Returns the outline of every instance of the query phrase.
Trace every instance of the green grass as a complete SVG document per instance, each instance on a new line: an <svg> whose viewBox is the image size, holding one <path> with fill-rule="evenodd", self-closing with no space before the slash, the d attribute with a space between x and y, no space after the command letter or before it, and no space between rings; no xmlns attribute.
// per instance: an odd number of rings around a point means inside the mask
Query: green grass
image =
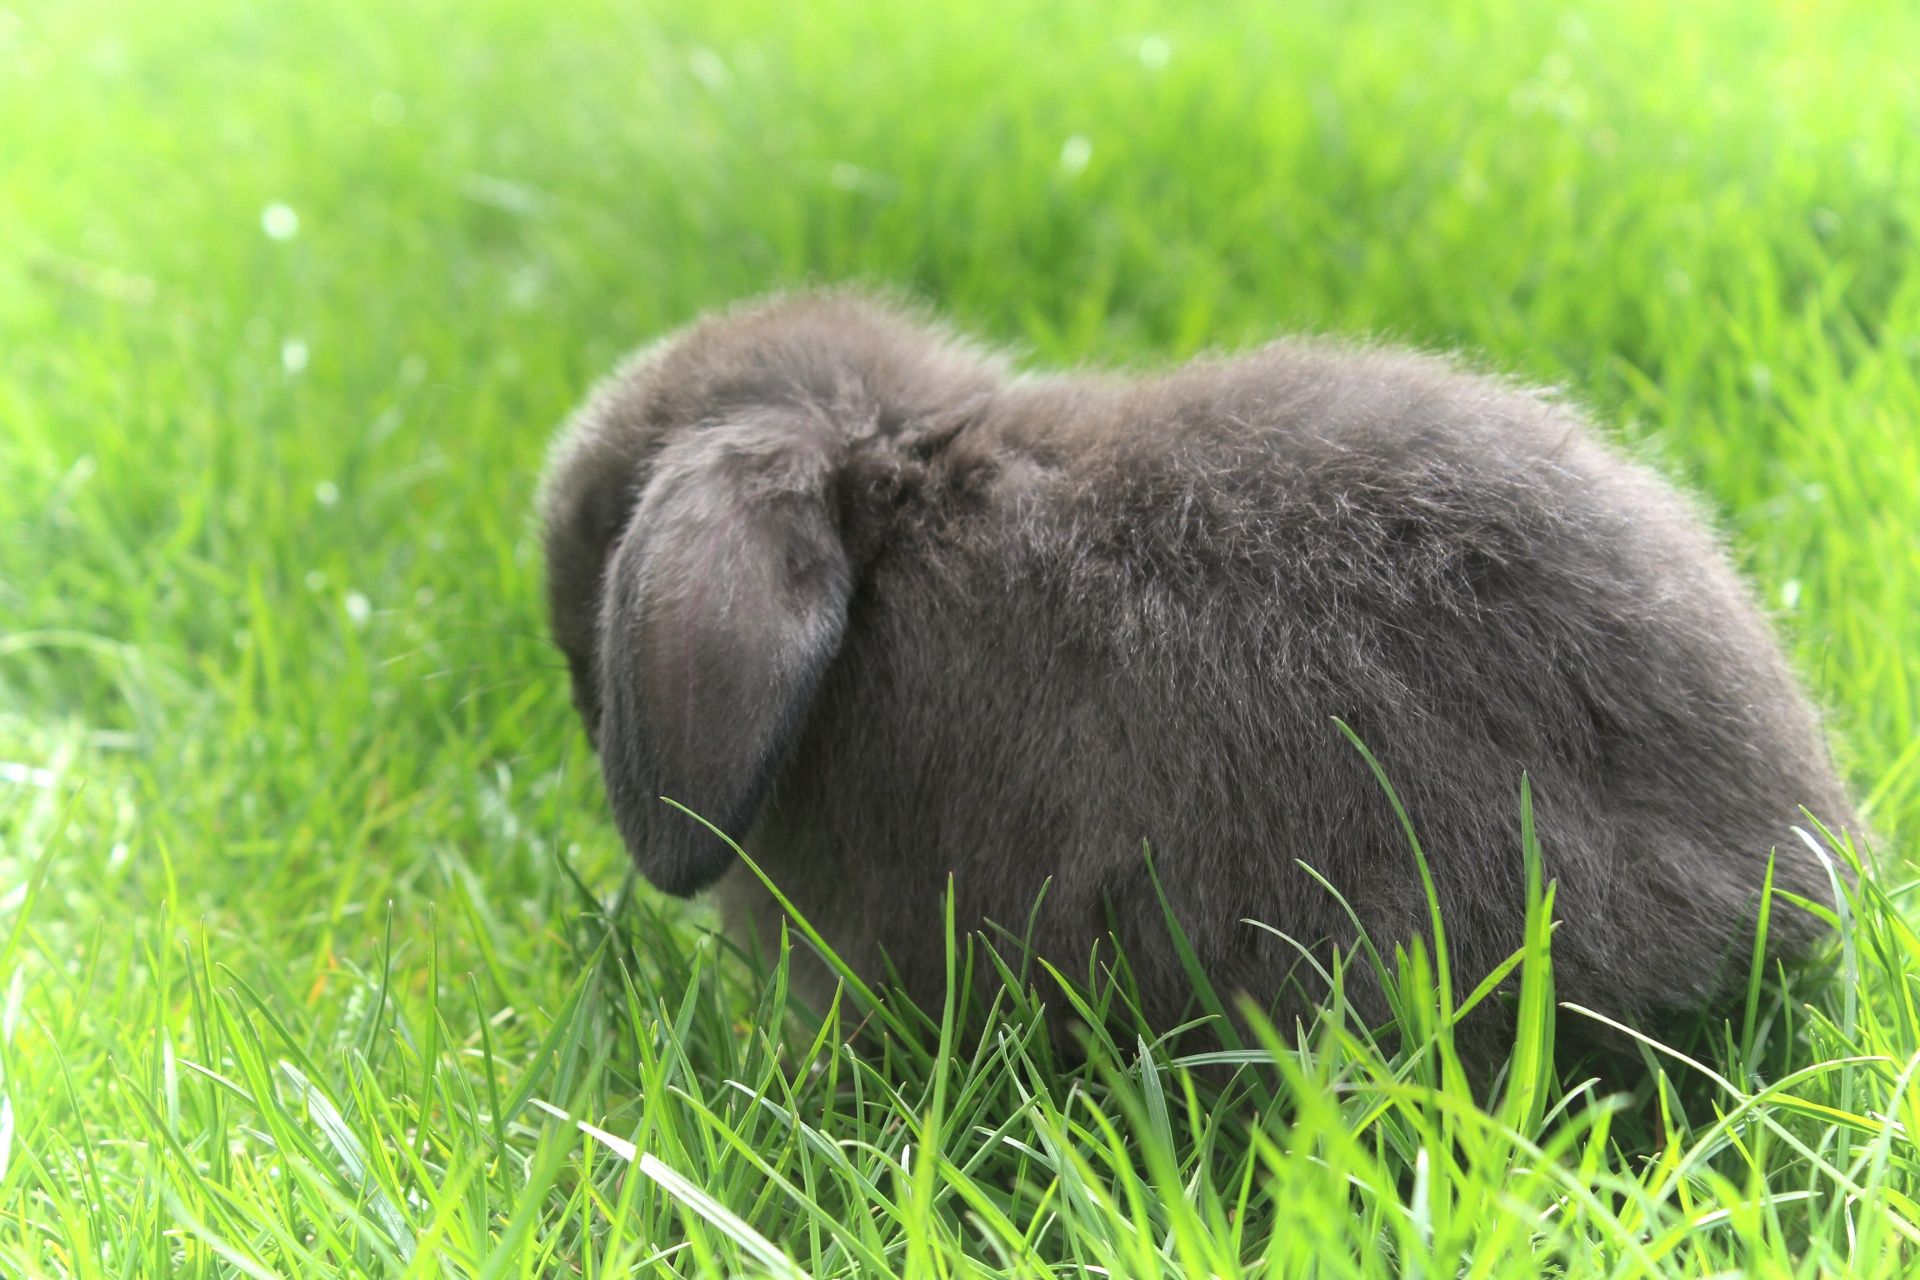
<svg viewBox="0 0 1920 1280"><path fill-rule="evenodd" d="M1902 5L1601 2L1575 13L1491 0L1258 5L701 3L228 4L32 0L0 11L0 1276L809 1274L814 1275L1904 1275L1920 1262L1920 1016L1902 856L1920 825L1920 268L1920 12ZM1528 956L1529 1031L1505 1091L1474 1106L1437 1031L1423 1050L1382 1051L1334 1016L1304 1056L1275 1040L1221 1097L1144 1036L1063 1065L1008 996L983 1039L909 1027L879 1059L848 1055L727 958L691 911L631 887L542 625L528 500L550 428L620 351L723 301L793 281L854 278L902 284L1037 361L1157 362L1294 328L1390 336L1568 386L1604 423L1708 495L1826 704L1880 855L1827 972L1764 991L1626 1102L1547 1069L1541 929ZM1407 956L1395 976L1410 1024L1435 1026L1431 957Z"/></svg>

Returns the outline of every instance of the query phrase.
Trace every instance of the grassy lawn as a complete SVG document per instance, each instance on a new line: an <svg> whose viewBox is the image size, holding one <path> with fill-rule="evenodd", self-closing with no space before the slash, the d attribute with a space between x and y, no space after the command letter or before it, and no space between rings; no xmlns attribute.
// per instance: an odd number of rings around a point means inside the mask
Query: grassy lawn
<svg viewBox="0 0 1920 1280"><path fill-rule="evenodd" d="M649 5L31 0L0 9L0 1276L1254 1275L1382 1276L1905 1275L1920 1265L1920 995L1903 860L1920 822L1920 11L1901 5L1606 0L1573 13L1493 0L1184 6L665 0ZM1847 903L1853 927L1819 972L1768 988L1624 1099L1521 1061L1506 1092L1476 1107L1439 1051L1386 1053L1335 1021L1217 1094L1143 1038L1062 1066L1012 1013L974 1049L912 1033L880 1060L846 1054L725 957L701 914L632 885L543 625L529 498L551 428L621 351L730 298L815 278L899 283L1037 362L1157 362L1298 329L1387 336L1567 386L1606 425L1708 496L1822 700L1872 823L1879 869Z"/></svg>

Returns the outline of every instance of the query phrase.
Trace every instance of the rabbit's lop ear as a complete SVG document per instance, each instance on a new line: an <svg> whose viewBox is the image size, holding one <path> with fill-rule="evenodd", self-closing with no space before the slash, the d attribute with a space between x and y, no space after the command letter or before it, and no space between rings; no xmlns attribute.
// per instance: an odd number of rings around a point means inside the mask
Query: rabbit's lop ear
<svg viewBox="0 0 1920 1280"><path fill-rule="evenodd" d="M603 720L599 746L608 794L623 836L642 873L661 890L683 896L700 891L727 871L733 858L724 841L662 798L687 806L738 841L744 838L780 761L805 717L821 675L840 645L850 589L850 569L835 518L832 492L845 437L806 410L769 410L701 426L663 449L630 523L610 558L605 582L598 673Z"/></svg>

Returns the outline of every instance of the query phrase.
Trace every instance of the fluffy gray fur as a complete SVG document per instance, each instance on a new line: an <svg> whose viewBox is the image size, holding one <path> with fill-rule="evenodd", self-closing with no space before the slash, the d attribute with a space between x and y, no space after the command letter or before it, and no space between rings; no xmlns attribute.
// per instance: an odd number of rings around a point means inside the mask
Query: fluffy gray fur
<svg viewBox="0 0 1920 1280"><path fill-rule="evenodd" d="M1244 921L1259 919L1324 959L1355 940L1348 912L1300 863L1327 877L1381 948L1427 931L1428 907L1409 844L1381 788L1333 718L1348 722L1389 772L1429 855L1463 992L1519 946L1525 898L1517 797L1530 774L1547 876L1559 883L1554 957L1559 996L1632 1020L1707 1006L1743 981L1770 850L1782 888L1825 900L1827 873L1791 830L1802 804L1836 825L1852 817L1813 712L1749 592L1691 504L1554 399L1418 355L1294 340L1152 376L1010 376L1004 362L895 303L830 292L777 299L706 320L632 360L597 391L557 444L543 498L552 621L622 834L643 874L673 895L717 886L730 932L763 942L776 915L760 885L719 839L659 797L680 801L733 835L856 969L896 972L916 999L938 1002L944 981L939 901L950 875L963 928L991 920L1021 934L1046 881L1034 948L1074 973L1107 935L1124 945L1150 1016L1171 1023L1191 994L1141 854L1150 845L1169 901L1213 983L1299 1013L1320 993L1294 947ZM1814 918L1783 906L1771 934L1784 953L1814 936Z"/></svg>

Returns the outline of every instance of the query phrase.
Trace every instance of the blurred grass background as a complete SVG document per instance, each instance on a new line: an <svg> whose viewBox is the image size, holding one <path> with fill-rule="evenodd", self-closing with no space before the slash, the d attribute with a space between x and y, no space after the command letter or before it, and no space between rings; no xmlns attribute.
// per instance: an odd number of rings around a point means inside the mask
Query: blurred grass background
<svg viewBox="0 0 1920 1280"><path fill-rule="evenodd" d="M1920 555L1920 11L1902 4L1609 1L1567 8L1481 0L1215 5L936 3L223 3L37 2L0 8L0 1088L0 1270L10 1275L246 1272L208 1239L268 1270L301 1270L300 1249L376 1271L387 1264L349 1232L334 1254L296 1225L355 1203L269 1192L293 1142L246 1108L314 1116L311 1093L275 1102L237 1076L249 1027L279 1028L366 1143L390 1130L374 1100L452 1111L404 1080L526 1081L544 1097L580 1090L590 1111L645 1116L620 1057L563 1072L550 1033L593 1058L578 981L624 867L542 626L529 497L553 425L620 353L711 306L781 285L852 278L906 287L1032 362L1157 363L1304 328L1463 350L1488 367L1564 385L1604 422L1709 498L1820 695L1894 872L1920 816L1920 617L1913 600ZM449 1268L543 1275L594 1177L535 1177L566 1146L525 1116L516 1164L501 1122L448 1211ZM710 991L712 1052L745 1024L742 987L713 978L687 916L647 901L648 990ZM1920 1049L1900 954L1861 988L1890 1011L1895 1059ZM1820 1218L1766 1238L1755 1258L1819 1258ZM252 1188L265 1218L226 1220L219 1187ZM636 1263L597 1226L582 1270ZM948 1256L903 1225L904 1270Z"/></svg>

